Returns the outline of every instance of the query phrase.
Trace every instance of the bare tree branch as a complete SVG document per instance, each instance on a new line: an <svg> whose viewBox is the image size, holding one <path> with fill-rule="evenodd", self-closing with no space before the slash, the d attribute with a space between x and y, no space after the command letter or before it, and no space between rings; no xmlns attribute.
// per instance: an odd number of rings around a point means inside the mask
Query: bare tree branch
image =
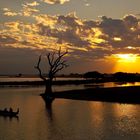
<svg viewBox="0 0 140 140"><path fill-rule="evenodd" d="M63 66L63 68L69 66L66 64L66 60L61 61L63 62L58 62L56 66L55 64L55 66L52 70L53 73L57 73L55 71L61 67L59 66Z"/></svg>
<svg viewBox="0 0 140 140"><path fill-rule="evenodd" d="M48 61L50 66L52 66L51 59L51 54L49 53L48 52L47 57Z"/></svg>
<svg viewBox="0 0 140 140"><path fill-rule="evenodd" d="M56 54L56 52L46 54L49 66L48 76L50 83L52 82L53 78L54 78L56 73L69 65L66 64L67 61L62 59L64 58L63 57L68 53L67 49L65 52L61 53L61 46ZM40 55L38 60L37 65L35 68L39 71L39 75L41 79L42 79L46 82L47 81L45 77L42 75L42 71L40 67L41 59L42 61L42 56Z"/></svg>
<svg viewBox="0 0 140 140"><path fill-rule="evenodd" d="M42 72L40 66L41 58L42 56L40 54L37 64L38 65L34 67L39 71L39 75L42 80L47 81L46 79L42 74Z"/></svg>
<svg viewBox="0 0 140 140"><path fill-rule="evenodd" d="M61 61L62 57L66 55L68 52L67 51L61 54L60 50L62 49L60 49L58 52L58 58L55 60L53 65L55 66L56 65Z"/></svg>
<svg viewBox="0 0 140 140"><path fill-rule="evenodd" d="M55 52L53 52L52 55L51 63L53 63L55 55Z"/></svg>

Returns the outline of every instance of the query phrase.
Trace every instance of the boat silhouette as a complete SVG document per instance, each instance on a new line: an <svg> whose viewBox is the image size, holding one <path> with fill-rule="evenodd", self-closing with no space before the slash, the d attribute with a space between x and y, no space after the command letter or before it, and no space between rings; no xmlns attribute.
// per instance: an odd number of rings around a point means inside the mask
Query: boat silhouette
<svg viewBox="0 0 140 140"><path fill-rule="evenodd" d="M0 116L9 117L17 117L19 113L19 109L18 108L16 112L15 112L10 108L9 112L7 109L1 110L0 111Z"/></svg>

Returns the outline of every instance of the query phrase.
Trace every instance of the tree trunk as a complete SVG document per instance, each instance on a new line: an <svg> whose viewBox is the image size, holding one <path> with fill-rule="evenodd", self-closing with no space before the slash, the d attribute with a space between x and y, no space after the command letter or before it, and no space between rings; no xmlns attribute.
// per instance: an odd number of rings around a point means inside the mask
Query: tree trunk
<svg viewBox="0 0 140 140"><path fill-rule="evenodd" d="M45 84L45 94L43 96L44 100L49 103L50 101L51 103L54 99L54 98L52 90L52 79L49 79Z"/></svg>
<svg viewBox="0 0 140 140"><path fill-rule="evenodd" d="M48 95L52 95L52 85L48 82L46 83L45 84L45 94Z"/></svg>

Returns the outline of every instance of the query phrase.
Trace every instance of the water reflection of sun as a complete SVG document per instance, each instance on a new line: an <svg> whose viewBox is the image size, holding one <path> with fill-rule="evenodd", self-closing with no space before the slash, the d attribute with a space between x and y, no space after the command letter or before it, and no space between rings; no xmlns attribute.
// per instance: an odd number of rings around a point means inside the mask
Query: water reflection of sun
<svg viewBox="0 0 140 140"><path fill-rule="evenodd" d="M139 68L140 62L140 56L138 54L134 54L131 53L127 54L114 54L111 56L111 60L113 61L115 65L114 66L113 72L121 71L124 72L133 72L131 73L136 72L140 72L140 66Z"/></svg>

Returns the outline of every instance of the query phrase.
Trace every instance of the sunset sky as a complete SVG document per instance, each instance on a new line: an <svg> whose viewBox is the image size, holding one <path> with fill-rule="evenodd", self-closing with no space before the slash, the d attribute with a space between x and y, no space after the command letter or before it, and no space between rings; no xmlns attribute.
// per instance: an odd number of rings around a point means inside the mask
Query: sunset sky
<svg viewBox="0 0 140 140"><path fill-rule="evenodd" d="M69 65L70 66L63 71L65 73L82 73L88 71L92 71L96 70L103 73L110 73L119 71L128 72L140 72L140 4L140 0L102 0L0 0L0 74L37 73L34 67L40 54L44 54L48 52L57 50L61 45L62 51L68 50L67 60ZM45 68L46 64L41 66Z"/></svg>

